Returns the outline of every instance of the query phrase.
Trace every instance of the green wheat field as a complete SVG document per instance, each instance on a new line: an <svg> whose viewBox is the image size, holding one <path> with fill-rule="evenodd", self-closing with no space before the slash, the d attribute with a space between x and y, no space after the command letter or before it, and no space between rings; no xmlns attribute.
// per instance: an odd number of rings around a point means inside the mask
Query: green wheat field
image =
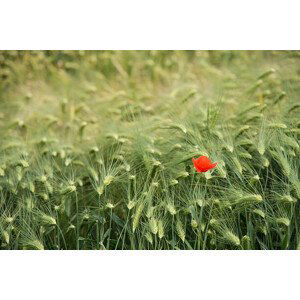
<svg viewBox="0 0 300 300"><path fill-rule="evenodd" d="M300 51L0 51L0 249L25 249L52 250L74 249L107 250L206 250L223 249L242 250L267 249L271 250L300 249ZM191 160L204 154L219 165L206 173L197 173Z"/></svg>

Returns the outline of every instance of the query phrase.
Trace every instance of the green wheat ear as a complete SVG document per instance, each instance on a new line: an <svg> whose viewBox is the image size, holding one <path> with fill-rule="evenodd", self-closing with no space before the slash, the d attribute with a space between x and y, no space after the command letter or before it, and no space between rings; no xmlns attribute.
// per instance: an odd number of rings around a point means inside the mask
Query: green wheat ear
<svg viewBox="0 0 300 300"><path fill-rule="evenodd" d="M167 211L172 215L172 216L176 214L176 209L174 205L170 203L169 202L166 206Z"/></svg>
<svg viewBox="0 0 300 300"><path fill-rule="evenodd" d="M248 195L238 198L237 201L239 203L248 203L250 204L261 203L263 200L262 196L258 194L253 194L251 195L252 194Z"/></svg>
<svg viewBox="0 0 300 300"><path fill-rule="evenodd" d="M29 247L37 250L44 250L44 245L38 240L30 240L32 241L27 241L24 245L25 247Z"/></svg>
<svg viewBox="0 0 300 300"><path fill-rule="evenodd" d="M292 196L288 195L283 195L278 198L278 199L280 202L287 203L291 204L296 202L296 198L295 200Z"/></svg>
<svg viewBox="0 0 300 300"><path fill-rule="evenodd" d="M149 221L150 232L151 231L155 236L158 232L158 223L156 219L155 218L151 218Z"/></svg>
<svg viewBox="0 0 300 300"><path fill-rule="evenodd" d="M269 123L267 127L271 129L286 129L288 128L286 124L282 123Z"/></svg>
<svg viewBox="0 0 300 300"><path fill-rule="evenodd" d="M268 168L270 164L270 161L268 160L269 159L264 156L261 156L261 159L263 167Z"/></svg>
<svg viewBox="0 0 300 300"><path fill-rule="evenodd" d="M10 242L10 237L9 233L5 230L2 230L1 234L3 239L6 244L9 244Z"/></svg>
<svg viewBox="0 0 300 300"><path fill-rule="evenodd" d="M65 187L61 190L60 194L61 193L63 195L69 194L75 192L76 190L76 186L74 185L69 185Z"/></svg>
<svg viewBox="0 0 300 300"><path fill-rule="evenodd" d="M287 227L291 226L290 225L290 221L289 219L284 217L279 217L281 218L276 218L276 222L279 224L285 225Z"/></svg>
<svg viewBox="0 0 300 300"><path fill-rule="evenodd" d="M272 67L271 69L261 74L258 79L264 79L271 75L271 74L275 73L275 71Z"/></svg>
<svg viewBox="0 0 300 300"><path fill-rule="evenodd" d="M176 227L177 233L180 238L184 243L185 239L185 232L182 222L178 219L176 223Z"/></svg>
<svg viewBox="0 0 300 300"><path fill-rule="evenodd" d="M241 241L242 247L245 250L250 250L251 248L251 240L249 236L248 235L244 235L246 236L243 236Z"/></svg>
<svg viewBox="0 0 300 300"><path fill-rule="evenodd" d="M145 235L146 238L148 242L152 245L153 243L153 239L151 233L147 232Z"/></svg>
<svg viewBox="0 0 300 300"><path fill-rule="evenodd" d="M239 237L229 230L227 230L223 233L223 237L226 241L234 246L240 246L241 242L239 238Z"/></svg>
<svg viewBox="0 0 300 300"><path fill-rule="evenodd" d="M257 149L260 155L264 155L265 151L266 151L265 142L264 138L263 137L259 137L258 143L257 145Z"/></svg>
<svg viewBox="0 0 300 300"><path fill-rule="evenodd" d="M162 220L158 220L158 236L161 240L164 236L164 227L163 222Z"/></svg>
<svg viewBox="0 0 300 300"><path fill-rule="evenodd" d="M135 201L130 200L127 205L127 208L130 210L135 207L136 203Z"/></svg>
<svg viewBox="0 0 300 300"><path fill-rule="evenodd" d="M133 231L134 233L137 227L138 227L140 218L141 218L142 212L144 208L144 203L140 203L142 204L139 204L135 211L134 215L133 216L133 221L132 225Z"/></svg>
<svg viewBox="0 0 300 300"><path fill-rule="evenodd" d="M283 172L285 176L289 176L291 172L291 167L287 157L280 151L275 151L271 150L270 152L274 158L278 161L282 168Z"/></svg>
<svg viewBox="0 0 300 300"><path fill-rule="evenodd" d="M274 101L274 104L277 104L278 103L286 97L286 94L283 90L277 97Z"/></svg>
<svg viewBox="0 0 300 300"><path fill-rule="evenodd" d="M260 217L265 218L265 212L260 209L254 209L253 212L254 213L260 216Z"/></svg>
<svg viewBox="0 0 300 300"><path fill-rule="evenodd" d="M192 219L191 222L191 227L195 229L198 228L198 224L196 220L194 219Z"/></svg>
<svg viewBox="0 0 300 300"><path fill-rule="evenodd" d="M56 221L55 218L54 218L51 216L45 214L41 214L39 217L41 224L48 225L56 225Z"/></svg>
<svg viewBox="0 0 300 300"><path fill-rule="evenodd" d="M283 142L292 148L296 150L298 150L300 147L297 141L293 138L286 135L283 135L279 138L281 138Z"/></svg>
<svg viewBox="0 0 300 300"><path fill-rule="evenodd" d="M243 167L241 163L237 157L233 157L232 159L234 164L234 166L238 172L239 173L242 175L243 171Z"/></svg>

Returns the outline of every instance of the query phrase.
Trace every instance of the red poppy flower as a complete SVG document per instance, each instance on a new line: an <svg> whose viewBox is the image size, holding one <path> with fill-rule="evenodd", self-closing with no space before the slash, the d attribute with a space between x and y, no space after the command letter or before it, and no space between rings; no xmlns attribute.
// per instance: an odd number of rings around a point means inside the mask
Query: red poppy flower
<svg viewBox="0 0 300 300"><path fill-rule="evenodd" d="M210 159L208 157L204 156L200 156L200 157L196 159L192 158L192 162L193 162L195 169L196 167L197 172L205 172L213 168L218 164L216 163L212 163Z"/></svg>

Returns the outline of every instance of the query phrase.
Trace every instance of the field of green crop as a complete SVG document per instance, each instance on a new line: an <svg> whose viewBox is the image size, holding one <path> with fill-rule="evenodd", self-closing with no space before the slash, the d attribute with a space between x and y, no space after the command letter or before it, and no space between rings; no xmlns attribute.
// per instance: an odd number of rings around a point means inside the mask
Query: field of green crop
<svg viewBox="0 0 300 300"><path fill-rule="evenodd" d="M300 53L296 51L0 51L0 249L161 249L300 249ZM217 167L205 173L196 173L191 158L207 155L214 162L218 162Z"/></svg>

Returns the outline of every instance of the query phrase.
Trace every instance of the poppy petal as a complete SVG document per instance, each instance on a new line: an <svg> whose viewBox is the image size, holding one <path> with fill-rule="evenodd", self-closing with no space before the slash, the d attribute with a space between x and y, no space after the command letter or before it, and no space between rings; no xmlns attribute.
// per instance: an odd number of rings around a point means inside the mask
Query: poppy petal
<svg viewBox="0 0 300 300"><path fill-rule="evenodd" d="M211 168L213 168L219 163L215 162L217 163L213 163L211 166Z"/></svg>
<svg viewBox="0 0 300 300"><path fill-rule="evenodd" d="M205 172L213 168L218 164L216 163L212 163L210 159L208 157L204 156L199 156L201 157L197 158L198 159L192 158L192 161L197 172Z"/></svg>

